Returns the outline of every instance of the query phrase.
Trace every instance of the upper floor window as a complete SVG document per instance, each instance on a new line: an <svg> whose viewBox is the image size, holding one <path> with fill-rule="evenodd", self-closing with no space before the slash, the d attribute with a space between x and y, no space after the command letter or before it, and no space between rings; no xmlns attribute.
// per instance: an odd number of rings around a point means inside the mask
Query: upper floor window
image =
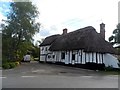
<svg viewBox="0 0 120 90"><path fill-rule="evenodd" d="M41 50L42 52L44 49L44 47L42 47Z"/></svg>
<svg viewBox="0 0 120 90"><path fill-rule="evenodd" d="M46 52L48 48L46 46L45 50Z"/></svg>

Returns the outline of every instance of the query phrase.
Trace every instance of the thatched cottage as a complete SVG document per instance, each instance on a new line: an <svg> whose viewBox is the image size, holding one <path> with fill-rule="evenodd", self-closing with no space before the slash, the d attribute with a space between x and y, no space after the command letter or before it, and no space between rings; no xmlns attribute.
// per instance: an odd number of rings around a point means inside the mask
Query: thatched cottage
<svg viewBox="0 0 120 90"><path fill-rule="evenodd" d="M118 62L117 58L116 58L111 54L115 54L115 50L110 43L105 40L105 24L103 23L101 24L100 25L100 33L97 33L94 27L90 26L73 31L74 32L67 33L67 29L63 29L63 33L62 35L56 34L58 35L53 35L45 38L45 39L40 45L40 61L48 62L59 63L69 64L76 65L84 65L88 63L93 63L97 65L104 64L107 68L107 66L111 66L115 68L118 68Z"/></svg>

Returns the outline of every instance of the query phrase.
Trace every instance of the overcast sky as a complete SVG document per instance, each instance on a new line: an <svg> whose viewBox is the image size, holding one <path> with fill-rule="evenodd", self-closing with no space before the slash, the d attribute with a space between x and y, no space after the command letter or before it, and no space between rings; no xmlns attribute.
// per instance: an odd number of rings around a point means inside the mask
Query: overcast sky
<svg viewBox="0 0 120 90"><path fill-rule="evenodd" d="M55 34L62 34L62 29L67 28L69 33L70 32L87 26L93 26L97 31L98 33L100 30L100 23L102 23L102 22L106 24L106 29L105 27L106 33L106 39L107 41L109 36L110 37L112 33L112 32L116 27L116 26L118 23L118 1L120 1L120 0L34 0L32 1L38 8L38 10L40 13L39 19L36 20L41 23L40 33L35 36L36 41L37 40L40 40L40 38L44 38L47 36ZM1 11L4 10L5 6L6 5L2 5L2 7L0 7L0 20L5 17Z"/></svg>

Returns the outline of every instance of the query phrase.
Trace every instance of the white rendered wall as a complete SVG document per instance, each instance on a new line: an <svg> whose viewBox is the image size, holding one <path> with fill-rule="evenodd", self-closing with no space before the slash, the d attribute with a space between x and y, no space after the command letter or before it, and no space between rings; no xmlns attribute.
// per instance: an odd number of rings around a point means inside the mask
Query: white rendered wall
<svg viewBox="0 0 120 90"><path fill-rule="evenodd" d="M85 61L85 54L86 53L82 52L82 64L83 64L87 63Z"/></svg>
<svg viewBox="0 0 120 90"><path fill-rule="evenodd" d="M98 63L101 64L102 62L102 55L101 54L97 54L98 59ZM103 59L104 59L104 58L103 57Z"/></svg>
<svg viewBox="0 0 120 90"><path fill-rule="evenodd" d="M70 58L69 63L72 64L72 56L71 58L72 54L72 51L70 51Z"/></svg>
<svg viewBox="0 0 120 90"><path fill-rule="evenodd" d="M110 54L105 54L104 56L104 60L103 61L106 67L111 66L115 68L119 68L118 63L118 62L117 58Z"/></svg>
<svg viewBox="0 0 120 90"><path fill-rule="evenodd" d="M40 61L45 61L46 55L46 54L50 53L49 48L51 46L41 46L40 49ZM47 47L47 51L46 49Z"/></svg>
<svg viewBox="0 0 120 90"><path fill-rule="evenodd" d="M78 53L78 64L81 64L81 50L79 50Z"/></svg>
<svg viewBox="0 0 120 90"><path fill-rule="evenodd" d="M67 53L65 55L65 64L69 64L69 52L67 50Z"/></svg>
<svg viewBox="0 0 120 90"><path fill-rule="evenodd" d="M93 62L96 63L96 53L93 53L94 57Z"/></svg>
<svg viewBox="0 0 120 90"><path fill-rule="evenodd" d="M75 63L78 63L78 51L75 56Z"/></svg>
<svg viewBox="0 0 120 90"><path fill-rule="evenodd" d="M90 54L86 53L86 62L89 62L89 55Z"/></svg>
<svg viewBox="0 0 120 90"><path fill-rule="evenodd" d="M45 56L40 56L40 61L45 61Z"/></svg>
<svg viewBox="0 0 120 90"><path fill-rule="evenodd" d="M67 51L67 54L65 51L65 59L62 60L61 57L61 52L63 51L58 51L54 52L50 55L55 55L55 56L54 60L53 58L48 59L50 58L47 58L47 61L49 61L53 62L51 61L56 62L64 62L66 64L84 64L87 62L92 62L96 63L96 53L93 53L93 57L94 56L92 59L92 53L86 53L86 62L85 61L85 52L82 52L82 63L81 60L81 50L77 51L79 52L75 52L75 60L72 60L72 53L74 52L70 51ZM120 68L118 66L118 62L117 57L116 59L113 55L109 54L103 54L103 63L102 60L102 54L97 53L97 58L98 64L100 64L104 63L106 67L111 66L113 66L115 68ZM46 47L49 48L49 46L45 46L43 51L41 50L40 54L46 54L51 53L48 49L47 52L45 49ZM40 55L40 61L45 61L45 59L46 57L42 55L43 56ZM42 46L41 48L43 48Z"/></svg>

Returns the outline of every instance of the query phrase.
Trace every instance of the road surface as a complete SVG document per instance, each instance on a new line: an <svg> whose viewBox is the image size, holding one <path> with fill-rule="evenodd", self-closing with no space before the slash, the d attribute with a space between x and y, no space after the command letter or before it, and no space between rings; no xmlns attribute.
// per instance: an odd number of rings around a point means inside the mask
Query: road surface
<svg viewBox="0 0 120 90"><path fill-rule="evenodd" d="M106 75L96 71L82 69L78 68L62 66L58 65L48 64L41 64L36 62L33 62L29 63L23 63L19 66L13 69L7 70L3 70L2 75L2 88L118 88L118 76L116 75Z"/></svg>

